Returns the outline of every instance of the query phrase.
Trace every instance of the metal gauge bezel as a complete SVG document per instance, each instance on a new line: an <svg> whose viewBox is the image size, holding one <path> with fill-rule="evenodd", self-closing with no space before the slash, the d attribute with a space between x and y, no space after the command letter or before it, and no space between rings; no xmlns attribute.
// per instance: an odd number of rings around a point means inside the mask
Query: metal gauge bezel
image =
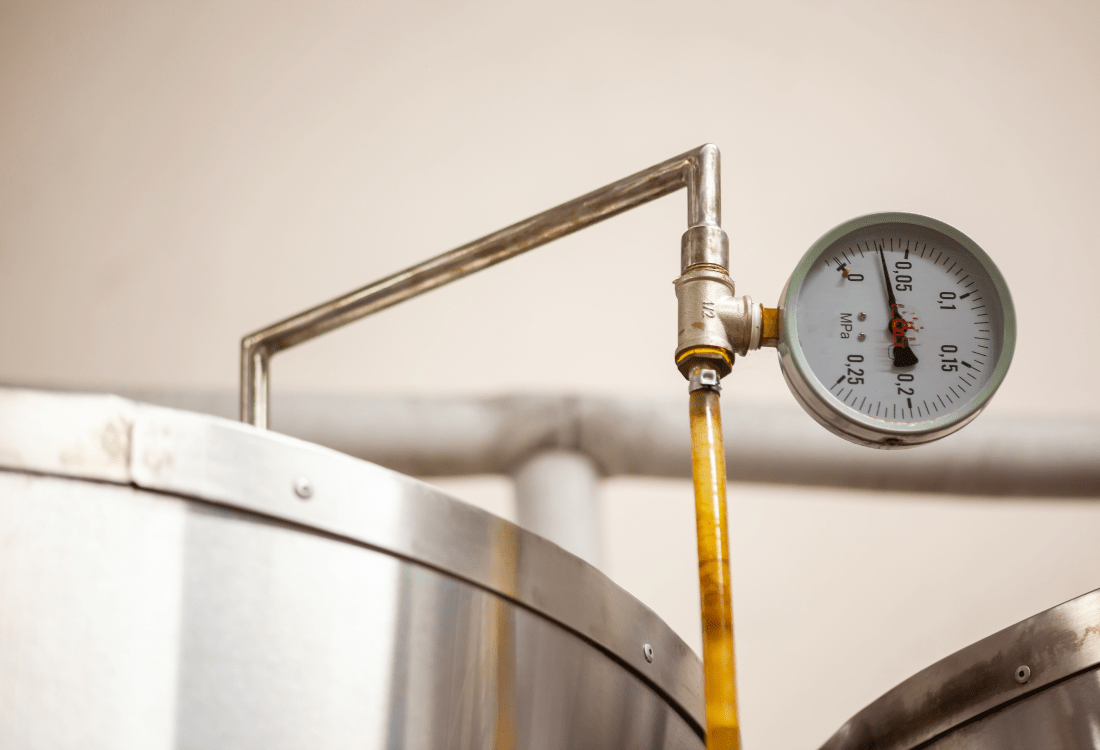
<svg viewBox="0 0 1100 750"><path fill-rule="evenodd" d="M998 268L977 243L950 225L923 215L900 212L885 212L861 216L842 223L819 238L804 255L786 284L779 302L780 339L778 348L781 370L792 392L800 403L813 418L832 432L852 442L876 448L905 448L937 440L962 428L982 411L1003 381L1012 359L1016 337L1016 321L1013 303L1008 287ZM990 378L977 394L959 409L933 419L909 422L888 421L870 416L842 403L828 391L810 367L798 337L798 298L807 275L823 254L850 233L881 224L907 224L940 233L969 252L989 276L995 289L1003 318L1002 346Z"/></svg>

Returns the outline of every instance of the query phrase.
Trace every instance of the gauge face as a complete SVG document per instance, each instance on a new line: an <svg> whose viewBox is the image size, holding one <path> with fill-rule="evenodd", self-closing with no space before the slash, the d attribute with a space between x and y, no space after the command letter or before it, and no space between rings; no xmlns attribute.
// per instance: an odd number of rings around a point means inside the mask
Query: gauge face
<svg viewBox="0 0 1100 750"><path fill-rule="evenodd" d="M847 440L880 448L906 447L938 439L964 426L978 414L1004 379L1015 343L1015 317L1008 289L996 266L972 240L946 224L915 214L889 213L856 218L827 233L808 251L790 279L780 302L781 338L779 347L782 370L795 396L815 419Z"/></svg>

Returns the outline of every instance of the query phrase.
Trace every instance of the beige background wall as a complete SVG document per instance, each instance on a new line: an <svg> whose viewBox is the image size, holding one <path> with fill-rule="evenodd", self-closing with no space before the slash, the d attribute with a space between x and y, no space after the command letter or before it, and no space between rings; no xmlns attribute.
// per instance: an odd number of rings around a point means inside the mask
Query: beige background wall
<svg viewBox="0 0 1100 750"><path fill-rule="evenodd" d="M1013 369L989 412L1100 416L1095 321L1100 197L1100 5L1090 2L792 0L726 3L11 2L0 3L0 382L72 387L236 387L238 338L275 320L709 140L723 148L724 213L739 290L772 304L801 253L825 230L854 215L885 209L925 212L962 228L992 254L1013 289L1021 331ZM736 612L745 741L749 748L814 748L860 707L929 662L1019 619L1100 585L1099 506L1081 502L1010 502L739 486L731 488ZM683 196L674 196L283 355L274 362L274 393L291 390L398 393L613 392L679 398L685 386L671 364ZM609 573L699 645L690 487L680 482L614 481L604 497ZM772 353L740 361L723 398L791 402ZM441 484L479 504L510 514L505 480L465 478Z"/></svg>

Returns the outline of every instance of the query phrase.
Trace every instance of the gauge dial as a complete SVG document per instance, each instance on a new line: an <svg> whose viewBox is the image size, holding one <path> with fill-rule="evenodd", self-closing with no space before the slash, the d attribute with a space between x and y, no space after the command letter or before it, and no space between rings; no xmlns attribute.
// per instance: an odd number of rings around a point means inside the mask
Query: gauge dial
<svg viewBox="0 0 1100 750"><path fill-rule="evenodd" d="M981 411L1002 381L1009 366L1015 342L1015 318L1011 298L1001 273L979 246L956 229L933 219L913 214L889 213L856 218L832 230L810 248L789 280L780 303L780 362L791 390L813 418L844 438L861 444L884 448L906 447L938 439L964 426Z"/></svg>

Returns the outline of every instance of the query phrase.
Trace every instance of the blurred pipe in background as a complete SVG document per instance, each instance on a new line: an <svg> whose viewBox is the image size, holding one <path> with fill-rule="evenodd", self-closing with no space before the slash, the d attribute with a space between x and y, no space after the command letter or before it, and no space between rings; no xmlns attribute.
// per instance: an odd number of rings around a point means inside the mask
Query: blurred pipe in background
<svg viewBox="0 0 1100 750"><path fill-rule="evenodd" d="M530 461L543 451L579 453L603 477L625 476L691 478L687 415L679 401L594 397L521 395L486 398L289 394L282 395L272 416L272 429L417 477L508 475L518 478L517 492L529 483L534 493L541 483L523 478L538 473ZM830 435L796 407L749 406L726 398L725 436L729 481L873 490L1006 497L1100 497L1100 421L1090 419L983 416L949 439L910 451L876 451L851 445ZM237 392L122 390L119 395L159 405L236 418ZM538 513L517 494L517 512L536 518Z"/></svg>
<svg viewBox="0 0 1100 750"><path fill-rule="evenodd" d="M598 499L599 474L593 461L585 453L574 450L549 449L537 451L519 465L513 473L517 523L522 527L553 541L567 551L602 569L601 526Z"/></svg>

